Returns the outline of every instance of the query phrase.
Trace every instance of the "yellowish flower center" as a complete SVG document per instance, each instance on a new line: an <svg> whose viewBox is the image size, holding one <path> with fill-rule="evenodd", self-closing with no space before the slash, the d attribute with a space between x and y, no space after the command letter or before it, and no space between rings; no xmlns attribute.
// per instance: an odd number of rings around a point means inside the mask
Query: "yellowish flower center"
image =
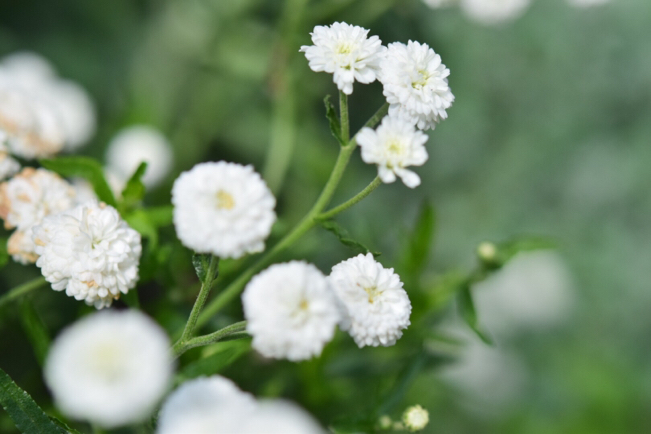
<svg viewBox="0 0 651 434"><path fill-rule="evenodd" d="M368 295L368 299L369 303L374 303L375 299L380 296L382 292L378 290L379 289L375 286L371 286L373 287L365 287L363 288L366 292Z"/></svg>
<svg viewBox="0 0 651 434"><path fill-rule="evenodd" d="M418 73L418 79L412 82L412 87L416 89L422 89L425 85L426 87L427 83L431 76L426 70L419 70Z"/></svg>
<svg viewBox="0 0 651 434"><path fill-rule="evenodd" d="M235 204L234 199L232 195L225 191L220 189L216 194L217 204L217 208L220 209L230 210L234 208Z"/></svg>

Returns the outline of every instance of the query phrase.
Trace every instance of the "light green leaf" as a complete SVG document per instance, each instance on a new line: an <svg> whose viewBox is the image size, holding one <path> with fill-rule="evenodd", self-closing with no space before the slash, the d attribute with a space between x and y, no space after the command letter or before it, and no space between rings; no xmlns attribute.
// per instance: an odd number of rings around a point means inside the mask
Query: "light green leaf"
<svg viewBox="0 0 651 434"><path fill-rule="evenodd" d="M460 311L462 317L479 338L487 344L492 345L492 340L479 326L478 316L474 304L471 291L469 284L465 284L460 288L458 303Z"/></svg>
<svg viewBox="0 0 651 434"><path fill-rule="evenodd" d="M148 213L143 209L137 209L124 216L125 221L134 229L141 234L141 236L148 239L150 244L151 248L155 249L158 244L158 231L156 225L152 222Z"/></svg>
<svg viewBox="0 0 651 434"><path fill-rule="evenodd" d="M88 157L78 156L73 156L69 157L62 157L54 159L44 159L39 161L42 167L55 172L65 177L82 177L89 181L93 187L95 192L100 200L109 205L115 207L117 206L115 198L111 189L105 178L102 166L97 160Z"/></svg>
<svg viewBox="0 0 651 434"><path fill-rule="evenodd" d="M40 366L42 366L49 348L51 340L47 329L43 321L36 310L32 302L28 297L21 303L21 320L24 331L29 340L32 345L35 355Z"/></svg>
<svg viewBox="0 0 651 434"><path fill-rule="evenodd" d="M362 244L350 238L347 231L337 223L333 220L320 220L319 222L323 228L333 233L338 239L342 244L356 251L359 251L365 254L368 253L372 253L375 258L381 255L381 253L372 251L368 248Z"/></svg>
<svg viewBox="0 0 651 434"><path fill-rule="evenodd" d="M131 177L127 182L122 192L122 200L120 206L122 212L130 209L139 203L144 197L146 188L141 179L144 175L147 168L147 162L142 162Z"/></svg>
<svg viewBox="0 0 651 434"><path fill-rule="evenodd" d="M192 262L199 280L203 283L205 282L210 264L211 258L211 254L194 254L192 258Z"/></svg>
<svg viewBox="0 0 651 434"><path fill-rule="evenodd" d="M343 147L347 144L342 140L341 133L341 127L340 120L337 114L336 110L334 106L330 100L331 96L327 95L324 99L324 102L326 110L326 117L329 122L329 126L332 134L335 138Z"/></svg>

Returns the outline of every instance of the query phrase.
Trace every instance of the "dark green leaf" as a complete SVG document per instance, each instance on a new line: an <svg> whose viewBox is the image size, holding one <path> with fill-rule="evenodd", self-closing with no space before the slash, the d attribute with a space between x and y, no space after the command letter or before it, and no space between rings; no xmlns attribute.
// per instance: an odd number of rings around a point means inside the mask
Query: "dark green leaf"
<svg viewBox="0 0 651 434"><path fill-rule="evenodd" d="M192 258L192 262L196 273L199 279L202 283L205 282L207 276L208 270L210 266L211 256L210 254L194 254Z"/></svg>
<svg viewBox="0 0 651 434"><path fill-rule="evenodd" d="M46 159L40 160L40 164L45 168L53 171L65 177L82 177L89 181L93 187L95 192L100 200L109 205L116 207L117 204L111 189L105 178L102 166L97 160L88 157L78 156L72 156L70 157L62 157L55 159Z"/></svg>
<svg viewBox="0 0 651 434"><path fill-rule="evenodd" d="M328 120L330 129L333 135L336 139L342 146L346 145L341 137L341 128L340 121L334 106L330 100L331 96L327 95L324 100L326 111L326 117Z"/></svg>
<svg viewBox="0 0 651 434"><path fill-rule="evenodd" d="M145 186L141 180L144 175L147 168L147 162L142 162L128 181L122 192L122 201L120 205L123 212L131 208L137 204L143 199L145 192Z"/></svg>
<svg viewBox="0 0 651 434"><path fill-rule="evenodd" d="M372 253L375 258L381 255L381 253L372 251L362 244L350 238L346 230L333 220L323 220L319 222L323 228L331 232L338 238L341 243L350 248L356 251L359 251L365 254L368 253Z"/></svg>
<svg viewBox="0 0 651 434"><path fill-rule="evenodd" d="M464 284L460 289L458 302L460 311L462 317L479 338L487 344L492 346L492 340L479 326L477 313L475 308L470 286L469 284Z"/></svg>
<svg viewBox="0 0 651 434"><path fill-rule="evenodd" d="M36 357L39 364L42 366L49 348L51 340L45 324L39 315L30 299L26 297L21 304L21 320L24 331L32 345Z"/></svg>
<svg viewBox="0 0 651 434"><path fill-rule="evenodd" d="M7 249L7 239L5 238L0 238L0 268L4 267L8 262L9 260L9 255Z"/></svg>
<svg viewBox="0 0 651 434"><path fill-rule="evenodd" d="M210 353L203 357L185 366L177 376L179 382L196 377L213 375L225 369L236 361L250 350L250 341L236 340L238 341L221 342L212 346L207 349Z"/></svg>
<svg viewBox="0 0 651 434"><path fill-rule="evenodd" d="M65 434L66 430L54 423L26 392L16 385L4 371L0 368L0 403L21 432L27 434L43 434L60 433Z"/></svg>

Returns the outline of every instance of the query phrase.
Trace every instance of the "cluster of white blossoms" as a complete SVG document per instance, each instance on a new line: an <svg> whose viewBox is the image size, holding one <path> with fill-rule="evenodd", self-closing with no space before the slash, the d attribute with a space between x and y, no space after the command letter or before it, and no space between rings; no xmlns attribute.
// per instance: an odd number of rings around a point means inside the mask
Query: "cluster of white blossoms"
<svg viewBox="0 0 651 434"><path fill-rule="evenodd" d="M85 317L63 331L54 342L49 352L44 369L45 382L53 394L55 402L61 411L71 418L90 421L105 428L111 428L142 421L148 417L169 386L173 365L169 339L163 329L145 315L136 311L120 311L108 310Z"/></svg>
<svg viewBox="0 0 651 434"><path fill-rule="evenodd" d="M5 143L6 135L4 132L0 131L0 181L4 180L12 176L17 173L20 169L20 164L9 154L9 150Z"/></svg>
<svg viewBox="0 0 651 434"><path fill-rule="evenodd" d="M598 6L602 6L608 3L610 3L610 0L568 0L569 4L576 7L583 8L593 7Z"/></svg>
<svg viewBox="0 0 651 434"><path fill-rule="evenodd" d="M210 377L203 377L185 382L167 398L161 409L158 420L157 434L177 434L181 433L210 434L219 432L233 434L321 434L325 432L311 416L295 404L282 400L256 401L253 396L240 390L233 382L223 377L217 375Z"/></svg>
<svg viewBox="0 0 651 434"><path fill-rule="evenodd" d="M458 0L423 0L424 3L428 6L433 9L437 9L446 8L452 6L456 4Z"/></svg>
<svg viewBox="0 0 651 434"><path fill-rule="evenodd" d="M33 239L38 257L36 263L43 275L56 291L65 290L67 295L100 309L111 305L113 300L126 293L136 285L138 278L138 267L142 248L140 234L128 226L113 207L104 204L90 202L61 213L48 216L33 229Z"/></svg>
<svg viewBox="0 0 651 434"><path fill-rule="evenodd" d="M414 432L422 430L428 425L429 421L429 412L420 405L415 405L410 407L405 410L402 416L402 420L404 425L409 431Z"/></svg>
<svg viewBox="0 0 651 434"><path fill-rule="evenodd" d="M461 0L460 4L462 9L469 18L481 24L488 25L497 25L520 18L524 14L531 4L531 0Z"/></svg>
<svg viewBox="0 0 651 434"><path fill-rule="evenodd" d="M264 249L264 242L269 235L276 218L274 210L276 202L273 195L258 173L254 172L253 167L220 161L197 164L189 171L182 173L175 182L172 191L172 202L174 206L174 224L178 237L185 246L199 253L211 253L222 258L238 258L246 254L259 252Z"/></svg>
<svg viewBox="0 0 651 434"><path fill-rule="evenodd" d="M58 78L51 65L44 58L32 53L16 53L0 60L0 128L7 136L7 144L11 153L22 158L31 159L51 156L65 149L70 150L75 149L87 142L94 133L96 124L94 107L85 90L76 83Z"/></svg>

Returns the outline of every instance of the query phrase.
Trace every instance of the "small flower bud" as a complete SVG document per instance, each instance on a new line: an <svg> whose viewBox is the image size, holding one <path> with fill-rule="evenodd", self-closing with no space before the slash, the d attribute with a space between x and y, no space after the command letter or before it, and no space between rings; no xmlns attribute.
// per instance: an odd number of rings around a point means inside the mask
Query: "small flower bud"
<svg viewBox="0 0 651 434"><path fill-rule="evenodd" d="M385 430L389 430L392 426L392 422L393 424L391 417L387 415L384 415L379 418L378 423L380 429Z"/></svg>
<svg viewBox="0 0 651 434"><path fill-rule="evenodd" d="M404 411L402 419L405 426L408 430L412 432L419 431L423 429L428 425L429 421L429 415L428 411L419 405L415 405L408 408Z"/></svg>
<svg viewBox="0 0 651 434"><path fill-rule="evenodd" d="M482 242L477 248L477 254L482 262L489 263L495 262L497 254L497 249L494 243L488 242Z"/></svg>

